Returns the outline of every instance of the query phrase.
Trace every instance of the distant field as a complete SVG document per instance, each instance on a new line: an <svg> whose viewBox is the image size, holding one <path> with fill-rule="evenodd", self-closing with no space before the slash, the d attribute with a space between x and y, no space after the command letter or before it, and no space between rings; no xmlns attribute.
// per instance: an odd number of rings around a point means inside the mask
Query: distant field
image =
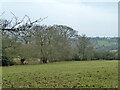
<svg viewBox="0 0 120 90"><path fill-rule="evenodd" d="M114 37L113 39L112 37L106 38L99 38L95 37L97 38L91 38L91 42L94 44L97 49L110 50L118 50L118 39Z"/></svg>
<svg viewBox="0 0 120 90"><path fill-rule="evenodd" d="M117 45L117 43L116 42L112 42L105 40L107 41L103 40L99 40L98 43L98 45L102 46L105 45L103 46L108 46Z"/></svg>
<svg viewBox="0 0 120 90"><path fill-rule="evenodd" d="M74 88L113 88L117 88L118 86L118 60L108 61L100 60L102 61L79 61L63 62L51 63L47 64L35 65L20 65L16 66L4 67L2 68L3 72L2 74L3 82L3 88L42 88L67 88L65 87Z"/></svg>

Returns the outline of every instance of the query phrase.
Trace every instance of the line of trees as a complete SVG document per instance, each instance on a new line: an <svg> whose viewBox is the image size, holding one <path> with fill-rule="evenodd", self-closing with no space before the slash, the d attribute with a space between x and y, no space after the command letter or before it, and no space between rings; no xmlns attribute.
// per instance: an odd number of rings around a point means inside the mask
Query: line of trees
<svg viewBox="0 0 120 90"><path fill-rule="evenodd" d="M43 63L59 61L81 60L94 60L105 59L109 59L114 60L112 59L117 59L117 53L115 52L100 50L96 50L92 44L90 40L91 39L85 36L87 35L78 35L77 31L76 31L70 27L63 25L57 25L49 26L36 24L32 24L38 22L38 20L35 20L33 23L27 15L26 17L28 18L29 22L21 24L22 23L24 19L20 21L17 22L17 17L16 20L15 18L16 22L14 25L10 25L12 21L5 20L1 20L1 24L2 42L2 48L3 66L6 65L11 65L15 64L13 62L14 58L18 58L19 57L21 61L21 64L24 64L24 61L27 60L38 60L39 58L39 63ZM6 59L8 60L10 62L6 64Z"/></svg>

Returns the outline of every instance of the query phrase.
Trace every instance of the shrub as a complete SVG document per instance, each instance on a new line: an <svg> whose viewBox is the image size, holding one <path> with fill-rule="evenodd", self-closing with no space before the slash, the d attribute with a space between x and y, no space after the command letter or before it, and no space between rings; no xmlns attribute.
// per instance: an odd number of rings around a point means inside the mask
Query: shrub
<svg viewBox="0 0 120 90"><path fill-rule="evenodd" d="M73 60L78 61L80 61L79 55L75 54Z"/></svg>
<svg viewBox="0 0 120 90"><path fill-rule="evenodd" d="M10 66L16 64L11 60L10 59L10 58L6 56L2 56L2 66Z"/></svg>

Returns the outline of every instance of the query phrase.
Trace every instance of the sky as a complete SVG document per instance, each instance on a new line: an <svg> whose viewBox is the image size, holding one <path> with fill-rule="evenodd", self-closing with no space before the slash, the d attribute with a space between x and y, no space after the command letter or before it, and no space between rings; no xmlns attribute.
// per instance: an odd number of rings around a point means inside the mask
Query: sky
<svg viewBox="0 0 120 90"><path fill-rule="evenodd" d="M0 11L3 12L5 11L3 18L8 19L12 18L12 16L10 12L13 12L17 17L21 18L26 14L33 20L34 20L48 16L45 20L41 22L41 25L52 25L56 24L61 25L66 25L73 28L74 30L78 31L78 32L80 35L85 34L90 37L112 37L117 37L118 35L118 2L116 1L109 0L109 2L107 1L101 2L95 1L89 2L86 0L87 1L73 0L39 0L29 1L15 2L15 0L11 1L4 1L0 2Z"/></svg>

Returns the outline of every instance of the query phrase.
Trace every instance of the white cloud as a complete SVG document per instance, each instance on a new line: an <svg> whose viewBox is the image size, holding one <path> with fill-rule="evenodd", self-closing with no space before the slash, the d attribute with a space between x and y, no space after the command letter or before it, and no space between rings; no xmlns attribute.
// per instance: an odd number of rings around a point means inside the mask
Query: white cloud
<svg viewBox="0 0 120 90"><path fill-rule="evenodd" d="M85 2L118 2L120 0L0 0L0 2L35 2L48 3L53 3L57 2L68 3L72 3Z"/></svg>
<svg viewBox="0 0 120 90"><path fill-rule="evenodd" d="M112 6L114 5L109 6L109 5L107 6L105 2L104 5L100 5L98 2L98 5L88 4L81 2L78 1L80 0L74 0L76 1L70 0L68 4L67 2L66 4L67 0L63 1L64 0L48 0L42 0L39 4L38 2L36 3L5 3L3 7L4 7L4 10L8 11L12 11L16 16L21 17L25 14L29 15L30 17L34 19L42 17L44 17L48 16L48 18L41 23L49 25L58 24L62 24L67 25L71 27L76 30L79 30L80 34L83 33L87 35L88 36L112 36L117 35L117 19L117 6ZM5 16L8 18L9 13ZM80 2L78 3L70 3L72 2Z"/></svg>
<svg viewBox="0 0 120 90"><path fill-rule="evenodd" d="M47 3L52 3L56 1L54 0L0 0L0 2L34 2Z"/></svg>

